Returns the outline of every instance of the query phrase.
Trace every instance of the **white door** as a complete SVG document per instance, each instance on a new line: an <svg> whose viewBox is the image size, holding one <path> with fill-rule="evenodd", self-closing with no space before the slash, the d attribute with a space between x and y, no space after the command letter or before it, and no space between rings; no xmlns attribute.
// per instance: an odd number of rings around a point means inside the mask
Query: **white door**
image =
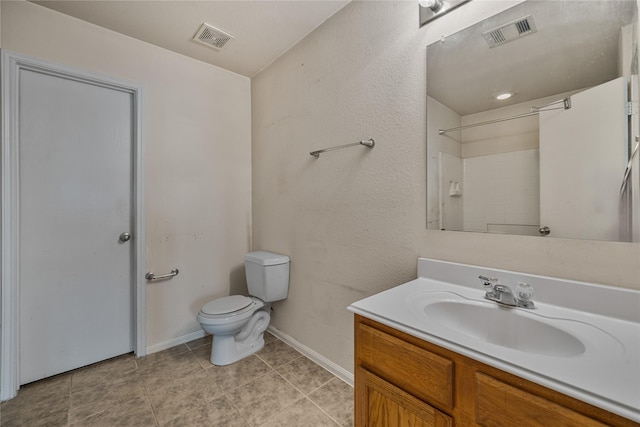
<svg viewBox="0 0 640 427"><path fill-rule="evenodd" d="M132 93L37 71L21 69L19 77L18 149L19 175L18 287L19 293L19 383L23 384L132 351L134 347L134 320L132 264L134 251L133 240L120 241L120 233L131 233L135 220L132 201L133 178L134 105Z"/></svg>
<svg viewBox="0 0 640 427"><path fill-rule="evenodd" d="M626 95L627 91L625 78L621 77L571 96L571 109L540 112L540 225L550 227L550 235L554 237L617 241L619 236L620 185L625 165L627 137Z"/></svg>

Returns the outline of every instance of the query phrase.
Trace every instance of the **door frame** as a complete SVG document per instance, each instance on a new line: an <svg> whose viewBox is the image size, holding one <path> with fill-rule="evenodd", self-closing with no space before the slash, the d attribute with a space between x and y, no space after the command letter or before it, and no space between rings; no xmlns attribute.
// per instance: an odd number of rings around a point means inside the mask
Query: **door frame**
<svg viewBox="0 0 640 427"><path fill-rule="evenodd" d="M46 62L11 52L1 50L1 106L2 110L1 125L2 130L0 151L1 163L0 189L2 205L0 212L1 222L0 261L1 265L0 311L0 400L4 401L16 396L19 386L19 269L18 240L19 214L19 161L18 154L19 104L19 74L21 70L27 70L132 94L133 104L133 212L133 257L131 277L134 315L134 353L139 357L146 354L146 281L144 277L145 261L144 170L144 155L142 139L142 84L116 79Z"/></svg>

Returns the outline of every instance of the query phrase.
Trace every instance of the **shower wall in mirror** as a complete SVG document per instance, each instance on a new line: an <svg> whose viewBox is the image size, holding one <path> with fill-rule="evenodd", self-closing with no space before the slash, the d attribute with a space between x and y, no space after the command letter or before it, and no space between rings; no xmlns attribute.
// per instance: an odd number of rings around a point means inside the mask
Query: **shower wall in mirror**
<svg viewBox="0 0 640 427"><path fill-rule="evenodd" d="M632 157L637 144L638 14L636 1L563 1L529 0L427 47L427 204L427 228L435 229L616 241L640 241L640 210L638 156Z"/></svg>

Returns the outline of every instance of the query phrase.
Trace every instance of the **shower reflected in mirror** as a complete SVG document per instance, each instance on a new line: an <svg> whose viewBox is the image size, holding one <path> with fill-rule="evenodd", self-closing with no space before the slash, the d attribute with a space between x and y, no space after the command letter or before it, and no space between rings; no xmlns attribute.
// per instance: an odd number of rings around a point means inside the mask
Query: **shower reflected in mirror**
<svg viewBox="0 0 640 427"><path fill-rule="evenodd" d="M430 45L427 49L427 226L431 229L614 241L640 241L640 208L638 158L632 158L638 133L638 14L636 1L550 1L528 0Z"/></svg>

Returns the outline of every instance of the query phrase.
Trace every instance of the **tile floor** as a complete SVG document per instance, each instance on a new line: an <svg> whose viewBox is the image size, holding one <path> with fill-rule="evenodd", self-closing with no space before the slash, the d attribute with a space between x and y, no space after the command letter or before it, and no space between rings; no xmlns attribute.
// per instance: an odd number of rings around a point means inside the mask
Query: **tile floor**
<svg viewBox="0 0 640 427"><path fill-rule="evenodd" d="M211 338L207 337L138 359L129 354L27 385L22 387L17 397L0 405L0 426L106 426L110 427L167 426L259 426L263 427L330 426L353 426L353 391L351 387L267 332L265 336L266 345L260 352L231 365L223 367L212 366L209 360Z"/></svg>

